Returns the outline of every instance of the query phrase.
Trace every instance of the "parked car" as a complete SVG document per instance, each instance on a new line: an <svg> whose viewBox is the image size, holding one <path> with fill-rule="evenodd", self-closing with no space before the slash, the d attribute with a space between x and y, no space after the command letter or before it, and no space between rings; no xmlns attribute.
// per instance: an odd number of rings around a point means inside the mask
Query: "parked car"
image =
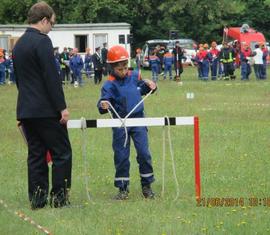
<svg viewBox="0 0 270 235"><path fill-rule="evenodd" d="M180 45L184 50L185 51L184 55L186 58L186 59L182 61L184 64L192 64L192 62L191 58L195 57L196 55L196 51L194 47L194 45L197 43L194 40L190 39L175 39L170 41L168 45L168 49L172 51L175 46L175 42L178 41L179 41Z"/></svg>
<svg viewBox="0 0 270 235"><path fill-rule="evenodd" d="M166 48L167 48L168 44L169 44L169 40L156 39L154 40L147 40L142 49L141 58L141 66L144 68L148 68L150 67L149 62L149 56L150 56L152 51L156 48L156 46L160 45L162 48L162 46Z"/></svg>

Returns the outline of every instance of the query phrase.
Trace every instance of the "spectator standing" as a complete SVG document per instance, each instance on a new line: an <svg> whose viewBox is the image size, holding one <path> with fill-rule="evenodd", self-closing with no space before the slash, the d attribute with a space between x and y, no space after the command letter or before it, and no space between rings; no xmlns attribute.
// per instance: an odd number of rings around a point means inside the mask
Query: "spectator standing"
<svg viewBox="0 0 270 235"><path fill-rule="evenodd" d="M95 50L95 52L92 57L92 59L94 67L94 82L95 84L99 84L102 80L102 77L103 65L100 53L100 47L97 47Z"/></svg>
<svg viewBox="0 0 270 235"><path fill-rule="evenodd" d="M28 145L28 189L29 199L32 209L42 208L46 206L49 192L48 165L45 157L48 149L52 156L52 188L50 194L50 203L52 207L62 207L69 204L69 192L71 185L71 176L72 152L66 125L68 120L69 114L67 109L63 91L57 70L54 57L52 43L50 39L47 35L51 30L55 22L55 14L52 8L46 3L42 1L33 5L29 10L27 20L30 25L17 42L13 51L14 66L16 77L16 84L18 89L17 110L17 120L20 121L24 129Z"/></svg>
<svg viewBox="0 0 270 235"><path fill-rule="evenodd" d="M64 49L60 56L61 72L62 81L64 84L66 80L68 82L70 79L70 73L69 62L70 58L69 56L69 52L68 52L66 47L64 47Z"/></svg>
<svg viewBox="0 0 270 235"><path fill-rule="evenodd" d="M249 80L249 76L251 73L250 59L252 56L252 52L250 48L247 44L243 44L242 47L242 51L241 49L239 56L240 54L240 58L241 74L241 80Z"/></svg>
<svg viewBox="0 0 270 235"><path fill-rule="evenodd" d="M263 79L263 52L259 45L257 44L256 43L254 53L255 55L253 59L254 59L254 69L256 77L257 80L262 79Z"/></svg>
<svg viewBox="0 0 270 235"><path fill-rule="evenodd" d="M9 83L10 84L15 83L16 81L14 70L13 60L12 55L12 51L9 56L9 59L7 61L9 69L9 80L10 78Z"/></svg>
<svg viewBox="0 0 270 235"><path fill-rule="evenodd" d="M221 49L220 56L219 58L221 63L223 64L224 76L224 80L230 80L228 79L235 80L236 76L234 74L234 70L235 70L234 66L235 56L234 50L233 48L229 46L227 42L223 42L223 48Z"/></svg>
<svg viewBox="0 0 270 235"><path fill-rule="evenodd" d="M90 50L90 48L86 48L86 52L84 60L84 68L87 78L90 79L92 67L92 56Z"/></svg>
<svg viewBox="0 0 270 235"><path fill-rule="evenodd" d="M4 85L5 83L5 76L6 62L4 58L4 55L2 51L0 51L0 85Z"/></svg>
<svg viewBox="0 0 270 235"><path fill-rule="evenodd" d="M101 50L101 58L103 66L103 75L106 76L108 75L109 65L108 67L107 60L107 53L108 55L107 43L105 43L107 42L103 43L103 48Z"/></svg>
<svg viewBox="0 0 270 235"><path fill-rule="evenodd" d="M176 41L175 44L175 48L173 50L174 60L175 74L176 72L175 79L175 80L180 82L181 80L181 74L183 73L183 69L182 60L184 56L184 51L180 46L180 45L179 41Z"/></svg>
<svg viewBox="0 0 270 235"><path fill-rule="evenodd" d="M263 52L263 63L262 74L261 72L262 76L262 79L266 79L267 77L267 58L269 54L269 52L266 46L265 47L265 43L261 43L261 48Z"/></svg>
<svg viewBox="0 0 270 235"><path fill-rule="evenodd" d="M168 71L169 73L169 77L171 81L172 79L172 66L174 62L174 58L172 52L171 54L167 48L165 51L165 53L163 58L164 68L164 80L166 79L167 73Z"/></svg>
<svg viewBox="0 0 270 235"><path fill-rule="evenodd" d="M136 50L136 59L135 57L136 67L139 72L141 68L141 50L142 49L138 48Z"/></svg>
<svg viewBox="0 0 270 235"><path fill-rule="evenodd" d="M54 49L54 53L55 61L58 73L60 76L61 78L61 70L60 59L60 55L58 51L58 47L55 47Z"/></svg>
<svg viewBox="0 0 270 235"><path fill-rule="evenodd" d="M210 53L211 61L211 78L212 80L216 80L217 78L217 74L219 63L219 55L220 51L217 48L217 44L214 40L211 44L211 48L209 52Z"/></svg>
<svg viewBox="0 0 270 235"><path fill-rule="evenodd" d="M72 53L73 55L70 60L70 68L74 77L74 86L77 87L78 85L81 86L83 85L82 78L81 69L82 71L83 65L83 61L81 57L78 53L78 48L74 48Z"/></svg>
<svg viewBox="0 0 270 235"><path fill-rule="evenodd" d="M160 60L158 56L157 55L157 50L155 49L149 57L149 62L152 72L152 80L156 83L158 81L158 77L160 66Z"/></svg>

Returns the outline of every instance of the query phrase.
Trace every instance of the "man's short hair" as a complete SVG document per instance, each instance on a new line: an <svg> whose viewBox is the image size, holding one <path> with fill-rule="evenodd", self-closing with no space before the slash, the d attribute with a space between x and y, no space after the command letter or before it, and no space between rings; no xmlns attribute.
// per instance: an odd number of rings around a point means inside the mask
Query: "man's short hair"
<svg viewBox="0 0 270 235"><path fill-rule="evenodd" d="M54 11L46 2L42 1L33 5L28 12L27 20L28 24L35 24L42 20L44 18L51 19L52 16L56 14L55 13Z"/></svg>

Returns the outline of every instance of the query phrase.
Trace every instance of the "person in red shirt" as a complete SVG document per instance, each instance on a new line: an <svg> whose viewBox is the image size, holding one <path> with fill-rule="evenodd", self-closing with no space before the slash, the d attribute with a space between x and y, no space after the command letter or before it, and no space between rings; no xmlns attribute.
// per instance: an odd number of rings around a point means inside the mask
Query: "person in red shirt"
<svg viewBox="0 0 270 235"><path fill-rule="evenodd" d="M243 44L242 50L240 52L240 56L241 74L241 80L249 80L249 75L251 74L250 57L252 56L252 52L250 48L247 44Z"/></svg>
<svg viewBox="0 0 270 235"><path fill-rule="evenodd" d="M217 78L217 71L219 64L219 55L220 51L217 48L217 44L214 40L211 44L211 48L209 52L211 56L211 78L212 80L216 80Z"/></svg>

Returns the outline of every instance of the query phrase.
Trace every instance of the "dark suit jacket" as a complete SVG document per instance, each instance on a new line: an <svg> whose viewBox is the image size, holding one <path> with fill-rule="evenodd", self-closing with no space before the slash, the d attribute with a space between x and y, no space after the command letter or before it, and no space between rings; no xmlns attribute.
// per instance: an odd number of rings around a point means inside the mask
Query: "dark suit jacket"
<svg viewBox="0 0 270 235"><path fill-rule="evenodd" d="M94 65L94 69L101 70L102 70L103 66L103 64L101 60L100 56L97 55L97 53L94 53L92 57L93 65Z"/></svg>
<svg viewBox="0 0 270 235"><path fill-rule="evenodd" d="M65 98L56 65L55 59L53 53L53 47L50 38L36 29L32 28L28 28L17 42L13 51L14 66L16 77L16 82L18 90L17 109L17 120L31 118L60 117L60 112L66 108Z"/></svg>

